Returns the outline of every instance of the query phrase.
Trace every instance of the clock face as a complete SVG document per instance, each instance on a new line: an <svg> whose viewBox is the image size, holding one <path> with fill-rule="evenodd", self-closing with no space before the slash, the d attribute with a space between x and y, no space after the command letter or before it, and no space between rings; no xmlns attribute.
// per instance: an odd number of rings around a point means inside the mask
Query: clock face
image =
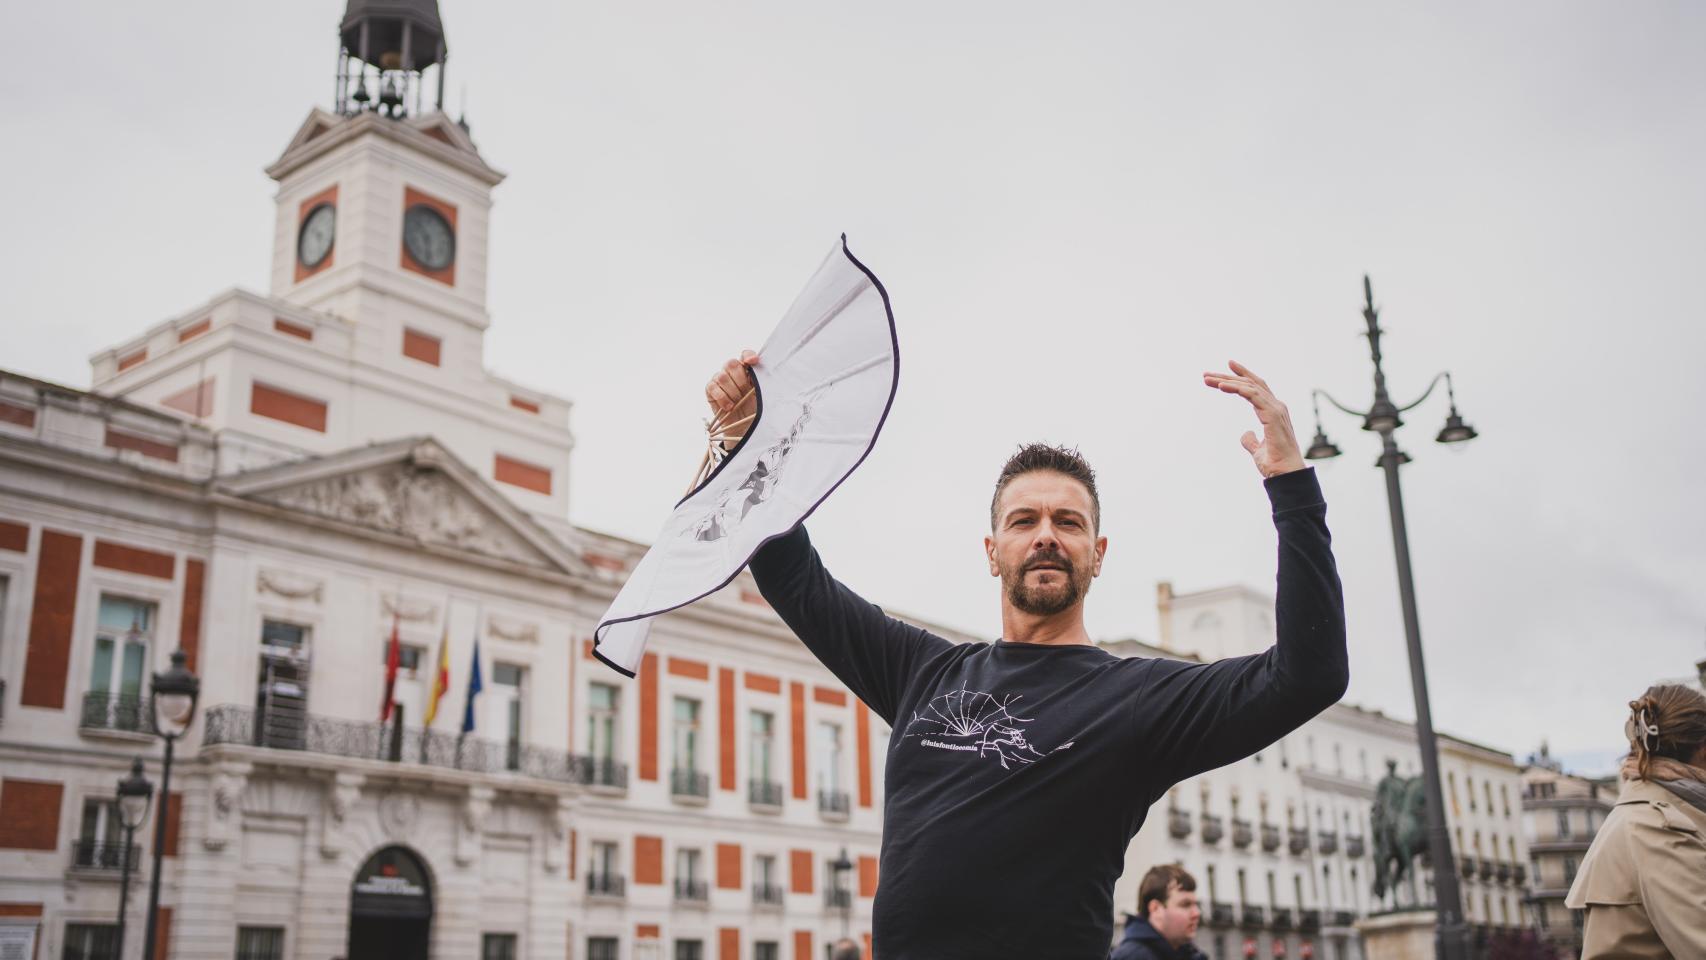
<svg viewBox="0 0 1706 960"><path fill-rule="evenodd" d="M320 265L330 253L334 245L336 217L335 207L329 203L322 203L313 208L304 219L299 231L298 254L299 260L303 267L311 269Z"/></svg>
<svg viewBox="0 0 1706 960"><path fill-rule="evenodd" d="M425 269L435 271L446 269L453 262L455 254L455 237L450 224L438 211L425 204L416 204L405 211L403 227L404 246L411 259Z"/></svg>

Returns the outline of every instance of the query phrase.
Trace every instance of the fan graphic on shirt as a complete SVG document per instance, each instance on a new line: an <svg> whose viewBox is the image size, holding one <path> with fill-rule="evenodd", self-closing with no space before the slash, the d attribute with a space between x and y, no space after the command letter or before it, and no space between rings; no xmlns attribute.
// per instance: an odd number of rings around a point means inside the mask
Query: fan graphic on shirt
<svg viewBox="0 0 1706 960"><path fill-rule="evenodd" d="M832 389L830 385L808 395L788 433L765 450L742 483L725 493L706 516L686 530L698 541L715 541L729 535L751 510L770 499L781 477L783 467L797 446L802 429L810 419L813 404Z"/></svg>
<svg viewBox="0 0 1706 960"><path fill-rule="evenodd" d="M1009 695L998 699L991 694L961 689L934 697L921 712L915 711L903 737L917 737L924 747L995 757L1004 769L1032 763L1047 755L1031 745L1019 725L1032 722L1034 718L1017 717L1009 709L1022 695ZM1070 741L1056 749L1064 749L1073 745Z"/></svg>

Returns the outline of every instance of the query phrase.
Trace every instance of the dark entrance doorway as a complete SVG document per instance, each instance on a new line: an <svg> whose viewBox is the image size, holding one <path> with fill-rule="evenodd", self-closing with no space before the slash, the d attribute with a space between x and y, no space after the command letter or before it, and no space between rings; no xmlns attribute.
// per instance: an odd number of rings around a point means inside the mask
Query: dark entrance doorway
<svg viewBox="0 0 1706 960"><path fill-rule="evenodd" d="M386 847L373 854L358 871L352 886L348 950L348 960L427 960L433 907L431 883L423 864L414 853L402 847Z"/></svg>

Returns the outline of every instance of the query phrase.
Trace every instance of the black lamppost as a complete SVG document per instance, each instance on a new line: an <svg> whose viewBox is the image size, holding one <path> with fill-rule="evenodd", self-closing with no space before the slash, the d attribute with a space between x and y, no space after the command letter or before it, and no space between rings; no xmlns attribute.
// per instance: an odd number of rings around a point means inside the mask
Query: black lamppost
<svg viewBox="0 0 1706 960"><path fill-rule="evenodd" d="M121 878L121 897L118 914L115 957L123 958L130 876L133 867L132 856L134 832L146 821L154 785L144 777L142 758L135 758L129 776L118 781L117 794L121 821L125 831Z"/></svg>
<svg viewBox="0 0 1706 960"><path fill-rule="evenodd" d="M840 852L837 860L829 864L833 872L836 895L843 912L843 938L849 936L852 895L842 880L845 874L853 870L855 866L850 860L844 846Z"/></svg>
<svg viewBox="0 0 1706 960"><path fill-rule="evenodd" d="M1418 400L1403 406L1395 405L1388 394L1382 362L1378 313L1373 305L1371 283L1365 274L1365 307L1363 311L1374 367L1374 399L1368 411L1358 411L1339 403L1324 391L1313 391L1343 412L1363 419L1363 429L1380 434L1383 450L1377 464L1384 470L1417 720L1416 724L1426 791L1429 852L1433 868L1437 915L1436 953L1440 960L1467 960L1468 942L1454 860L1446 825L1436 741L1432 724L1398 468L1411 459L1397 447L1393 434L1402 424L1401 414L1423 403L1442 379L1446 384L1451 406L1446 423L1435 439L1441 443L1457 443L1473 439L1478 433L1459 416L1449 373L1437 374ZM1316 402L1316 434L1305 458L1319 460L1339 456L1340 450L1328 440L1321 426Z"/></svg>
<svg viewBox="0 0 1706 960"><path fill-rule="evenodd" d="M146 924L144 960L154 960L162 862L170 803L170 778L175 740L188 730L192 722L199 694L199 679L185 667L186 655L180 648L172 653L170 670L152 676L152 702L154 729L165 741L164 757L160 793L162 801L158 808L155 827L152 875Z"/></svg>

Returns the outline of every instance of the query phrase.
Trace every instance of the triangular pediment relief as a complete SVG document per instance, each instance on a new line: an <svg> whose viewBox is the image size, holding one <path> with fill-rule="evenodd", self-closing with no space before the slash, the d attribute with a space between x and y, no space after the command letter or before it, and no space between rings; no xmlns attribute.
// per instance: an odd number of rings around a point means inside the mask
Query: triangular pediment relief
<svg viewBox="0 0 1706 960"><path fill-rule="evenodd" d="M432 547L566 573L580 572L582 565L564 545L432 439L412 439L237 475L222 485L227 492L241 498Z"/></svg>
<svg viewBox="0 0 1706 960"><path fill-rule="evenodd" d="M396 119L384 117L370 111L342 116L315 107L302 123L281 155L266 170L275 179L282 179L305 164L342 144L370 135L380 136L408 146L460 169L491 185L501 182L505 175L487 164L468 132L462 125L441 112Z"/></svg>

